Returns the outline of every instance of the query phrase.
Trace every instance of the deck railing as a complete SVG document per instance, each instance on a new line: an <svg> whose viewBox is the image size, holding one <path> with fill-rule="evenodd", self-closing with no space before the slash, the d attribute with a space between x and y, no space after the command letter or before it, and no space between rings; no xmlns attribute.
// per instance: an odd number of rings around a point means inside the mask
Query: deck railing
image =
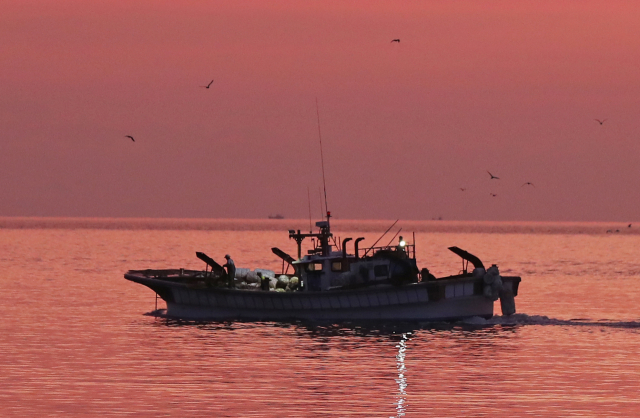
<svg viewBox="0 0 640 418"><path fill-rule="evenodd" d="M372 255L378 251L382 250L404 252L407 256L407 258L415 259L415 244L407 244L404 246L385 246L364 248L358 249L358 257L361 258Z"/></svg>

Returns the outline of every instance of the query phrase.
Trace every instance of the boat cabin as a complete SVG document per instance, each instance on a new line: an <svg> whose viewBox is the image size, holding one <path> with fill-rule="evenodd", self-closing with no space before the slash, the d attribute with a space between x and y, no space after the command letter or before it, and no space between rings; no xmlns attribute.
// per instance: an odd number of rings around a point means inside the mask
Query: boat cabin
<svg viewBox="0 0 640 418"><path fill-rule="evenodd" d="M289 230L289 237L297 242L298 258L294 259L282 251L276 248L272 249L274 253L293 266L295 273L300 279L300 291L321 291L376 286L401 285L418 281L418 270L415 257L415 243L411 244L407 243L400 237L398 244L378 247L358 248L364 237L357 238L354 242L353 254L348 252L348 244L353 238L345 238L340 245L334 238L330 230L330 212L328 212L326 221L317 222L316 226L320 229L317 233L303 233L299 230ZM314 245L303 257L302 253L302 242L307 238L311 238Z"/></svg>

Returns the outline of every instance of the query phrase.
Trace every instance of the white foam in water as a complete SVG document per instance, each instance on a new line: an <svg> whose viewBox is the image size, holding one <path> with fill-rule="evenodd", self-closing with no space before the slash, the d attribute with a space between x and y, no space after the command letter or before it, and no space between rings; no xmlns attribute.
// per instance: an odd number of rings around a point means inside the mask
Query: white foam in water
<svg viewBox="0 0 640 418"><path fill-rule="evenodd" d="M600 320L578 319L562 320L539 315L515 314L507 316L495 316L490 319L485 319L481 317L474 317L461 321L461 323L472 325L484 325L488 326L495 325L545 325L568 326L594 326L624 328L640 328L640 321L618 321Z"/></svg>
<svg viewBox="0 0 640 418"><path fill-rule="evenodd" d="M149 316L162 317L166 317L166 309L156 309L158 310L151 311L144 314L144 315Z"/></svg>

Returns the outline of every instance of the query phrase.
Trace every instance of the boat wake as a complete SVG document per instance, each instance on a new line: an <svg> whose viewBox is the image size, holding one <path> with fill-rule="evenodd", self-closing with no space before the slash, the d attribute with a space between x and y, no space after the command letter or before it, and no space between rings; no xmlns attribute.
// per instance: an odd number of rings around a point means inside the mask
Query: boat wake
<svg viewBox="0 0 640 418"><path fill-rule="evenodd" d="M586 318L562 319L551 318L541 315L515 314L507 316L494 315L491 319L487 319L480 317L473 317L463 320L455 322L420 322L420 328L429 328L435 326L455 327L457 325L476 327L511 326L574 326L620 328L625 329L640 329L640 320L636 321L617 321L605 319L594 320ZM336 324L332 321L325 323L313 321L308 322L302 321L280 322L276 321L276 323L294 325L310 325L312 329L316 330L319 325ZM377 322L373 321L384 329L390 328L394 329L400 326L411 326L415 327L415 323L409 322L404 322L398 323L386 321ZM167 313L166 309L160 309L144 313L143 315L166 319L172 319ZM342 327L349 324L361 329L363 324L369 325L363 329L377 329L378 327L371 328L372 322L368 321L363 323L357 322L347 321L340 324ZM180 320L173 318L181 322L187 323L194 322L198 323L203 322L219 322L217 321L194 321Z"/></svg>
<svg viewBox="0 0 640 418"><path fill-rule="evenodd" d="M165 318L167 317L166 310L167 309L156 309L158 310L151 311L144 314L146 316L150 316L154 317Z"/></svg>
<svg viewBox="0 0 640 418"><path fill-rule="evenodd" d="M566 320L551 318L541 315L515 314L507 316L495 316L490 319L486 319L479 317L473 317L459 322L466 325L490 326L497 325L541 325L564 326L592 326L618 328L640 328L640 321L616 321L603 319L597 320L579 318Z"/></svg>

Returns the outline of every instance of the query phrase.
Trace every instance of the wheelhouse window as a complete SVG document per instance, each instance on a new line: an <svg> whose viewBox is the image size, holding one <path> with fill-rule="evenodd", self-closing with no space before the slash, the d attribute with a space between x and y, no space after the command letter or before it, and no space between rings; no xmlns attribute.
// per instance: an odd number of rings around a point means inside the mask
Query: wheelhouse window
<svg viewBox="0 0 640 418"><path fill-rule="evenodd" d="M323 270L323 266L322 263L309 263L308 265L307 263L306 270L309 271L321 271Z"/></svg>
<svg viewBox="0 0 640 418"><path fill-rule="evenodd" d="M386 265L378 265L374 266L374 273L375 277L387 277L388 275L388 266Z"/></svg>
<svg viewBox="0 0 640 418"><path fill-rule="evenodd" d="M332 271L336 272L338 271L342 271L342 261L334 261L333 263L332 261L331 267Z"/></svg>

